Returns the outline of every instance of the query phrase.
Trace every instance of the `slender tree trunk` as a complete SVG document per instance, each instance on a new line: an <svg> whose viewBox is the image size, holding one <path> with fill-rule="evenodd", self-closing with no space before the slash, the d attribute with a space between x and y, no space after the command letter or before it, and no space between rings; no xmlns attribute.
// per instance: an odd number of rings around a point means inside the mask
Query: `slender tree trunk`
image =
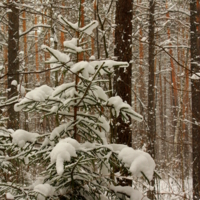
<svg viewBox="0 0 200 200"><path fill-rule="evenodd" d="M79 15L79 25L80 27L84 27L84 1L86 0L80 0ZM80 142L81 138L80 135L77 134L77 127L75 124L74 129L74 138L78 141ZM77 62L79 62L83 60L83 52L79 53L77 51ZM78 120L77 119L77 116L78 108L76 105L74 108L74 121ZM77 92L78 81L79 83L79 78L77 74L75 76L75 88ZM77 37L78 39L77 46L79 46L79 38L80 36L78 31L77 33ZM77 103L76 99L75 102L76 103Z"/></svg>
<svg viewBox="0 0 200 200"><path fill-rule="evenodd" d="M44 44L48 46L49 45L50 47L50 32L48 29L45 36L45 40ZM50 77L50 71L46 71L45 76L47 86L48 84L49 86L51 82ZM49 52L45 52L45 61L49 60L50 57L50 53ZM45 64L45 69L48 69L46 70L50 69L50 65L49 64ZM47 17L45 17L45 19L43 21L44 24L47 24ZM47 9L45 12L45 15L49 14L48 13Z"/></svg>
<svg viewBox="0 0 200 200"><path fill-rule="evenodd" d="M150 0L149 5L150 8L149 13L149 59L148 57L149 71L148 90L148 132L147 130L148 142L147 149L149 154L154 158L155 158L155 146L156 126L155 107L155 78L154 71L155 65L154 61L155 57L155 26L154 22L155 4L155 0ZM154 191L148 191L148 196L151 200L154 199L155 195L154 196ZM151 183L152 186L154 186L154 179Z"/></svg>
<svg viewBox="0 0 200 200"><path fill-rule="evenodd" d="M132 59L132 23L133 11L132 13L133 1L131 0L126 0L126 2L123 1L125 0L118 0L116 3L116 17L115 21L116 25L115 34L115 46L114 53L118 61L126 61L129 63ZM124 69L120 69L116 70L114 80L114 94L119 96L130 105L131 105L131 83L132 69L132 65L130 64L128 68ZM126 124L122 120L120 116L117 121L118 121L119 126L118 124L117 130L115 134L115 138L117 143L126 144L129 146L132 146L132 131L130 127L131 122L131 118Z"/></svg>
<svg viewBox="0 0 200 200"><path fill-rule="evenodd" d="M154 63L155 43L154 36L155 38L154 32L155 28L154 27L154 14L155 4L154 0L151 0L150 3L150 7L149 26L149 61L148 59L149 65L149 73L148 92L148 135L149 144L148 146L148 150L152 157L155 157L154 146L155 135L156 131L155 126L156 121L155 120L155 95L154 88L155 84L154 73Z"/></svg>
<svg viewBox="0 0 200 200"><path fill-rule="evenodd" d="M18 95L17 88L16 86L11 84L13 80L16 80L19 85L19 59L18 55L19 51L19 11L15 4L14 5L15 1L9 1L8 6L11 11L8 15L8 80L8 99ZM8 107L8 115L9 119L7 125L8 128L14 129L18 129L19 127L19 113L14 111L14 105L12 105Z"/></svg>
<svg viewBox="0 0 200 200"><path fill-rule="evenodd" d="M25 72L29 71L28 70L28 63L27 48L27 36L25 33L24 38L24 64ZM28 131L29 130L28 121L28 113L25 112L24 115L25 115L24 128L24 129ZM26 30L26 12L24 11L22 15L23 19L23 32L27 31ZM25 87L28 88L28 74L25 74L24 79L25 77ZM21 93L20 91L20 95L22 95ZM19 86L20 88L22 87L20 86ZM23 2L24 4L24 1Z"/></svg>
<svg viewBox="0 0 200 200"><path fill-rule="evenodd" d="M91 55L95 55L95 39L94 38L96 34L92 37L91 38ZM94 0L93 4L94 14L94 21L96 17L95 18L96 12L96 6L97 8L96 4L96 0ZM96 31L96 30L95 29L95 31Z"/></svg>
<svg viewBox="0 0 200 200"><path fill-rule="evenodd" d="M196 79L192 79L191 83L192 95L192 138L193 146L192 144L193 152L193 199L195 200L200 199L200 147L200 143L199 145L200 137L200 125L199 127L200 119L200 88L200 79L198 78ZM191 12L190 16L191 30L190 29L191 37L191 67L192 75L196 75L195 74L200 72L198 64L199 64L200 47L199 43L200 41L198 37L197 39L197 33L198 35L200 31L199 24L198 25L198 33L197 30L197 15L199 19L200 11L199 3L197 3L197 0L191 0L190 3L190 12ZM198 23L200 22L198 18Z"/></svg>
<svg viewBox="0 0 200 200"><path fill-rule="evenodd" d="M64 51L64 47L65 35L63 31L61 31L60 36L60 46L61 44L60 48L61 46L61 51ZM61 77L59 81L59 85L63 84L64 82L64 75L65 74L61 73ZM63 8L65 5L65 1L63 0L62 3ZM65 14L62 10L61 14L64 16ZM62 27L62 30L64 30L64 27Z"/></svg>
<svg viewBox="0 0 200 200"><path fill-rule="evenodd" d="M5 45L4 44L3 51L3 61L4 69L5 67L4 73L7 74L8 66L8 47ZM5 36L7 34L8 30L8 26L6 26L2 25L2 32ZM6 91L7 88L7 76L5 76L4 79L4 87Z"/></svg>
<svg viewBox="0 0 200 200"><path fill-rule="evenodd" d="M166 145L167 135L167 116L166 118L167 112L167 108L166 104L167 100L167 94L166 90L167 90L166 84L166 80L164 78L164 89L163 87L164 91L164 97L163 104L164 104L163 108L164 118L163 125L164 141L163 149L164 155L166 160L169 161L167 160L168 158L168 150L164 147L168 146Z"/></svg>
<svg viewBox="0 0 200 200"><path fill-rule="evenodd" d="M36 71L39 71L39 60L38 45L38 39L37 28L35 31L35 54L36 52L35 57ZM36 75L37 85L40 85L40 76L37 72ZM35 17L34 24L37 25L37 16L35 13Z"/></svg>
<svg viewBox="0 0 200 200"><path fill-rule="evenodd" d="M164 129L164 116L165 118L164 112L163 93L163 80L162 73L160 73L159 77L160 89L159 87L160 91L160 125L161 137L163 140L160 144L161 146L160 147L161 151L160 150L159 155L161 152L162 161L163 164L165 164L165 160L166 158L165 154L166 148L166 133ZM163 70L162 69L161 63L162 61L161 62L162 57L160 55L159 66L159 71Z"/></svg>
<svg viewBox="0 0 200 200"><path fill-rule="evenodd" d="M172 58L173 57L173 53L172 48L169 48L169 53L172 57L170 59L170 64L172 65L170 65L172 69L171 74L171 80L173 84L172 89L172 95L173 111L173 115L176 116L177 116L178 103L178 99L177 82L176 78L175 67L174 62ZM171 33L170 28L167 28L167 33L169 41L171 38ZM173 124L174 134L175 132L176 122L177 121L173 120ZM169 13L168 11L166 15L167 19L168 21L170 16ZM176 139L176 134L174 138L174 144L175 143L178 143L175 141ZM168 3L166 3L166 11L168 8ZM175 155L177 153L177 149L175 149L174 151ZM178 147L175 144L174 145L174 147ZM169 46L173 46L171 44L171 42Z"/></svg>

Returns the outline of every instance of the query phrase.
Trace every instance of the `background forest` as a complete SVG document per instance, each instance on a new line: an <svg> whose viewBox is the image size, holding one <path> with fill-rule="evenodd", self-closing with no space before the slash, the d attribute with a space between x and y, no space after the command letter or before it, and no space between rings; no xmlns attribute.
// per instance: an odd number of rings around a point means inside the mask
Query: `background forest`
<svg viewBox="0 0 200 200"><path fill-rule="evenodd" d="M200 127L200 104L199 35L200 9L199 0L45 0L0 0L0 147L0 199L117 199L143 200L148 199L200 199Z"/></svg>

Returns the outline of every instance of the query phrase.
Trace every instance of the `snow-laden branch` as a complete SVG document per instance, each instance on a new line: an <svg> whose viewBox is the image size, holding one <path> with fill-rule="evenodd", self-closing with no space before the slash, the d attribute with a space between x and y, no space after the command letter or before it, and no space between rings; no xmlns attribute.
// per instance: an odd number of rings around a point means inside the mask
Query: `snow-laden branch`
<svg viewBox="0 0 200 200"><path fill-rule="evenodd" d="M46 28L51 28L51 26L50 25L38 24L39 25L35 25L31 27L31 28L26 31L21 33L19 36L20 37L21 37L27 34L33 30L33 29L41 27Z"/></svg>

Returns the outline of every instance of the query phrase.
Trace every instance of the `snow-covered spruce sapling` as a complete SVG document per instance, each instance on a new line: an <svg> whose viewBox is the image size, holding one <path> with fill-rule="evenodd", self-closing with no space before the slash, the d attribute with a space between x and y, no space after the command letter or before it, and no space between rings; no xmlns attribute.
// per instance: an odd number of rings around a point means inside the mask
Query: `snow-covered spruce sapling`
<svg viewBox="0 0 200 200"><path fill-rule="evenodd" d="M111 108L114 116L124 115L124 120L128 120L128 115L138 121L142 121L142 116L133 111L131 107L122 101L118 96L109 98L106 92L98 84L102 82L101 75L113 72L115 67L127 67L128 63L109 60L72 62L72 55L86 50L82 47L78 45L85 34L91 34L93 29L97 27L98 21L93 21L84 27L80 28L77 22L75 25L59 15L60 22L65 26L72 29L78 33L79 38L73 38L69 41L65 41L64 45L69 54L62 53L58 50L53 49L47 46L42 46L43 50L50 52L51 56L49 63L54 64L51 66L61 67L65 70L66 74L73 74L76 80L72 82L66 82L61 85L54 88L44 85L33 90L27 93L25 97L20 102L15 105L15 110L19 111L23 110L28 112L32 111L37 112L43 112L47 116L52 115L59 116L60 124L52 132L41 135L21 130L15 131L12 135L14 144L20 148L20 158L26 160L28 164L39 162L41 169L40 177L43 176L41 183L30 186L27 191L15 190L14 194L16 199L24 198L35 199L35 197L40 200L45 198L56 199L60 197L67 199L75 199L79 200L84 199L90 200L99 199L121 199L122 194L133 200L143 198L142 194L131 187L122 188L121 186L116 186L116 178L121 178L120 171L114 173L114 169L118 168L122 171L129 171L130 176L141 177L143 173L150 181L152 178L155 164L150 155L139 150L134 150L126 145L110 144L107 141L106 135L110 130L109 118L104 110Z"/></svg>

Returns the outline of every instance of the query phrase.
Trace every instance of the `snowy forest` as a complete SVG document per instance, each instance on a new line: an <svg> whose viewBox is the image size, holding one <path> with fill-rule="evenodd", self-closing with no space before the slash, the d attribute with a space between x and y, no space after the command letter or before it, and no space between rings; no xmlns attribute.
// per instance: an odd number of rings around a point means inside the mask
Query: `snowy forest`
<svg viewBox="0 0 200 200"><path fill-rule="evenodd" d="M173 200L200 200L200 0L0 0L0 200Z"/></svg>

